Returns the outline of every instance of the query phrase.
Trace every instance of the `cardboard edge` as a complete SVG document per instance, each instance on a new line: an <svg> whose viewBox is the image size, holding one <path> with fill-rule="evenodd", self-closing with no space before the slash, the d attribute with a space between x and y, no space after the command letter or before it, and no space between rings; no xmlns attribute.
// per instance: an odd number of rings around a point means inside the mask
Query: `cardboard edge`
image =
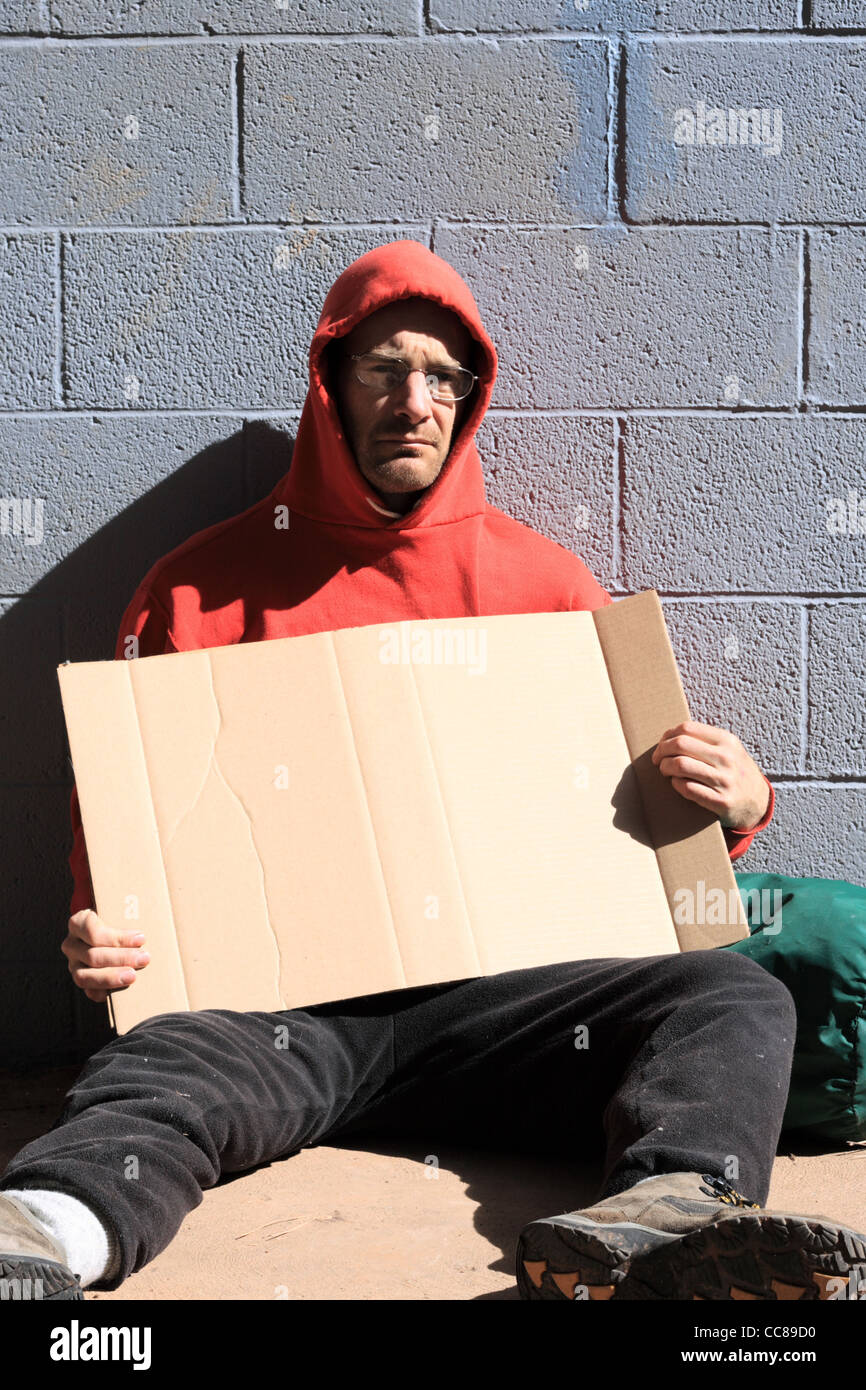
<svg viewBox="0 0 866 1390"><path fill-rule="evenodd" d="M681 950L709 949L730 944L750 935L719 818L712 813L681 796L651 760L651 753L665 729L691 718L657 591L648 590L592 612L595 625L634 770L648 830L656 852L660 873ZM676 911L689 901L676 902L676 895L684 890L692 893L693 916L705 915L710 893L723 892L725 905L722 922L677 921Z"/></svg>
<svg viewBox="0 0 866 1390"><path fill-rule="evenodd" d="M143 801L145 822L139 842L146 847L142 850L143 880L150 874L158 881L158 894L162 899L164 932L159 946L166 949L162 969L166 974L160 985L168 989L172 1007L185 1011L189 1009L189 999L175 932L170 897L163 873L157 872L155 855L147 865L147 847L159 846L159 837L150 791L150 779L146 767L133 681L128 662L106 661L87 663L62 663L56 668L67 731L67 739L78 792L83 833L86 846L88 820L92 817L93 769L82 778L75 770L76 759L80 751L83 729L78 717L80 695L86 694L93 705L98 698L92 676L96 667L110 668L110 681L105 683L106 692L122 683L128 698L116 706L119 718L134 726L138 736L128 760L122 765L114 751L104 766L120 797L137 784L148 791ZM111 994L107 1000L110 1022L119 1036L139 1022L153 1015L151 1010L141 1003L141 991L136 995L134 985L114 992L120 998L115 1002ZM116 877L113 867L88 851L96 914L108 921L110 914L104 910L107 884ZM105 705L102 710L105 728L112 728ZM148 947L153 951L154 941L152 936ZM152 987L148 981L148 996Z"/></svg>

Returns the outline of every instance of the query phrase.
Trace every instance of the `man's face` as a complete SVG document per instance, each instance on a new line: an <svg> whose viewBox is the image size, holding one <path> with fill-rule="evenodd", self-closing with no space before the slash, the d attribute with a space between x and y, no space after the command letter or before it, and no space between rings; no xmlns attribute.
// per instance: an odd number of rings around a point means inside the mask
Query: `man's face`
<svg viewBox="0 0 866 1390"><path fill-rule="evenodd" d="M473 393L459 402L438 402L430 396L422 372L412 371L402 385L385 394L358 381L349 354L379 352L402 358L411 367L429 370L442 365L471 367L472 337L456 315L424 298L411 298L389 304L366 318L336 346L338 357L334 380L334 393L343 424L360 471L390 509L404 514L441 472L453 440L469 409Z"/></svg>

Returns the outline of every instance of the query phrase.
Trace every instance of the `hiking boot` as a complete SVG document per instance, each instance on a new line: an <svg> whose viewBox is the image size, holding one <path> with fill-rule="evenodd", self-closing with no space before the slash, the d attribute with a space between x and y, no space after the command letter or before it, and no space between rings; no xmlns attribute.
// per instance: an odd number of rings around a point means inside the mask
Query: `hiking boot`
<svg viewBox="0 0 866 1390"><path fill-rule="evenodd" d="M683 1172L659 1175L586 1209L530 1223L521 1234L517 1254L517 1279L521 1296L528 1299L711 1300L805 1300L854 1297L866 1292L866 1236L829 1219L764 1209L742 1196L723 1178Z"/></svg>
<svg viewBox="0 0 866 1390"><path fill-rule="evenodd" d="M19 1199L0 1192L0 1300L84 1300L78 1276L70 1271L66 1263L66 1255L61 1245L51 1238L45 1229Z"/></svg>

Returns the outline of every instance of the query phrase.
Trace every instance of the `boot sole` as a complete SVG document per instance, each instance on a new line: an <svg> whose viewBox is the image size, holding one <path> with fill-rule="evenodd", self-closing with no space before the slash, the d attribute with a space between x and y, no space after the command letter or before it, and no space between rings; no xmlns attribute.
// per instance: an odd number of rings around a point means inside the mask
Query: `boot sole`
<svg viewBox="0 0 866 1390"><path fill-rule="evenodd" d="M623 1297L633 1261L670 1242L680 1240L677 1236L635 1223L619 1222L606 1225L569 1214L534 1222L526 1227L519 1238L516 1259L517 1284L522 1298L529 1300L577 1300L606 1301Z"/></svg>
<svg viewBox="0 0 866 1390"><path fill-rule="evenodd" d="M85 1300L78 1278L65 1266L60 1263L36 1257L0 1255L0 1301L38 1301Z"/></svg>
<svg viewBox="0 0 866 1390"><path fill-rule="evenodd" d="M820 1217L745 1212L725 1217L679 1238L674 1245L647 1253L631 1270L627 1284L618 1295L623 1299L808 1301L857 1298L866 1300L866 1237L851 1229Z"/></svg>

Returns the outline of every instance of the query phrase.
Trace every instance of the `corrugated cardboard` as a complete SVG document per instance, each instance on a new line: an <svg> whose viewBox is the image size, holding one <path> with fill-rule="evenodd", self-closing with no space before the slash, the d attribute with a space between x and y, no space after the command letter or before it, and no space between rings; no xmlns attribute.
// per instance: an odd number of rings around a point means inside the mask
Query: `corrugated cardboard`
<svg viewBox="0 0 866 1390"><path fill-rule="evenodd" d="M118 1032L156 1013L190 1009L276 1010L555 962L602 956L639 956L721 945L748 934L719 820L680 796L649 759L661 733L689 715L657 595L651 590L593 613L563 612L394 623L122 661L64 664L58 671L98 914L113 926L144 931L152 962L110 1000ZM705 914L702 905L723 900L729 910Z"/></svg>

